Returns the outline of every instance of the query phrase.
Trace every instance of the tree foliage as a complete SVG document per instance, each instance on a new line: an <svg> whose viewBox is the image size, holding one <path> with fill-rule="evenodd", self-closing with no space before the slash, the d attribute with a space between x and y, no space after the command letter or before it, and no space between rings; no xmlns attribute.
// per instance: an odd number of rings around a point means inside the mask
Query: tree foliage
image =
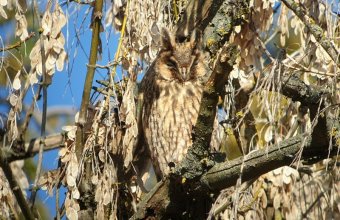
<svg viewBox="0 0 340 220"><path fill-rule="evenodd" d="M336 3L330 1L296 0L202 0L140 1L136 0L94 1L49 1L42 7L35 1L28 5L23 1L0 0L0 25L11 18L16 22L14 41L1 47L0 81L5 82L8 93L6 114L0 114L0 211L0 218L19 218L21 214L28 219L41 218L35 200L37 191L46 190L56 198L56 218L83 219L143 219L147 218L196 219L289 219L304 218L327 219L340 217L339 151L340 139L339 106L339 22ZM201 32L209 74L204 90L197 123L193 130L193 144L182 163L176 164L170 175L157 183L143 140L140 119L142 95L138 88L139 81L157 56L160 45L162 27L166 27L182 41L195 29ZM91 19L86 20L86 14L81 19L87 21L91 34L89 54L81 104L73 125L63 125L63 133L48 135L48 88L54 81L54 73L65 69L71 55L66 46L65 29L71 18L69 11L87 7ZM103 44L109 41L113 30L120 32L114 58L104 65L99 65L98 60L108 52L103 50ZM35 140L26 133L32 119L37 101L42 102L40 134ZM42 159L45 151L59 148L58 169L42 172ZM22 168L23 160L38 155L35 177L30 187ZM23 110L24 100L29 89L35 91L29 110ZM107 80L98 82L100 86L94 87L94 74L105 71ZM35 32L27 18L34 20L38 27ZM66 189L66 195L59 194L61 187ZM8 66L9 60L18 64Z"/></svg>

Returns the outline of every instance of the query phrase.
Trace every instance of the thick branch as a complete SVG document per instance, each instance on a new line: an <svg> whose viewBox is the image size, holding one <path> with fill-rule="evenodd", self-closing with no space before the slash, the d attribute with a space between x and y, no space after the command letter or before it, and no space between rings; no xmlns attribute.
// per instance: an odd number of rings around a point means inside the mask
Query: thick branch
<svg viewBox="0 0 340 220"><path fill-rule="evenodd" d="M320 146L317 148L311 147L311 137L309 136L300 135L300 136L293 137L271 146L266 149L258 150L247 155L233 160L217 164L205 174L202 177L200 181L202 187L194 186L197 189L207 188L212 191L217 191L234 185L242 174L242 182L244 182L258 177L270 171L283 166L288 166L301 154L301 161L312 161L317 162L323 159L329 158L329 156L336 155L339 149L335 146L331 152L329 152L326 146ZM172 211L177 203L172 201L176 198L170 198L169 190L171 190L172 185L171 181L167 180L157 185L157 188L153 189L147 197L147 200L139 204L138 211L132 219L141 219L147 217L147 209L152 211L159 218L171 208ZM185 182L180 186L175 186L178 188L188 187ZM177 210L181 210L179 206Z"/></svg>
<svg viewBox="0 0 340 220"><path fill-rule="evenodd" d="M299 136L288 139L266 149L258 150L242 157L216 165L201 178L201 182L211 190L220 190L235 185L238 178L242 175L242 182L250 180L277 168L287 165L290 165L296 157L302 147L306 147L309 146L311 139L301 135Z"/></svg>

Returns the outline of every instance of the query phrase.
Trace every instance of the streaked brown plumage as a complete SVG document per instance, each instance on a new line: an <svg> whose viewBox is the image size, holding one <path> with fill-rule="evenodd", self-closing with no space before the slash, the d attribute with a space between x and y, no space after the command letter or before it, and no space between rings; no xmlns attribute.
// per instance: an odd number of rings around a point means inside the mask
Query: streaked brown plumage
<svg viewBox="0 0 340 220"><path fill-rule="evenodd" d="M169 34L168 31L163 29L162 32L162 48L153 64L143 79L141 88L143 93L143 98L142 121L145 138L150 150L155 170L159 177L166 175L169 171L169 164L173 163L176 165L183 159L188 149L192 144L191 135L192 129L196 122L198 115L203 88L202 79L206 72L206 68L203 61L204 57L199 47L199 43L195 30L192 34L189 41L179 43L175 41L175 37Z"/></svg>

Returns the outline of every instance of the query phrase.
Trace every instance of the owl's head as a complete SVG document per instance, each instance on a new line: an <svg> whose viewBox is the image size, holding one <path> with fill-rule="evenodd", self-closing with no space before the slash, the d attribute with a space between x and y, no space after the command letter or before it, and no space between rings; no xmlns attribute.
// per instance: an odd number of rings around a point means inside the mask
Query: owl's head
<svg viewBox="0 0 340 220"><path fill-rule="evenodd" d="M156 63L157 72L159 73L158 77L163 80L171 81L175 80L181 82L183 82L195 80L204 75L206 71L203 61L203 56L201 48L201 41L199 36L196 30L193 31L189 39L185 39L181 41L174 36L169 33L167 29L162 29L162 48L159 54L158 60Z"/></svg>

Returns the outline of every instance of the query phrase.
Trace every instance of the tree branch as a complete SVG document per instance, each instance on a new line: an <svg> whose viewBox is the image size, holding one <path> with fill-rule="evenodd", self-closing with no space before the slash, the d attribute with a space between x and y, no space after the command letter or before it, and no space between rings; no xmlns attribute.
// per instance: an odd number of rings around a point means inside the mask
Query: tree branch
<svg viewBox="0 0 340 220"><path fill-rule="evenodd" d="M96 63L99 50L100 40L101 42L100 35L101 29L103 28L101 23L103 15L102 13L103 7L103 0L97 0L93 2L93 8L90 28L91 26L92 32L91 45L89 61L87 68L87 72L84 87L78 122L77 123L75 150L76 155L78 162L83 161L82 168L84 171L81 179L79 185L79 191L82 196L79 200L79 204L82 209L77 213L80 219L84 218L89 219L93 218L93 209L94 197L93 186L91 182L91 178L93 173L92 170L91 160L82 160L82 157L85 143L84 139L85 133L85 126L88 116L88 110L90 101L90 97L94 76Z"/></svg>
<svg viewBox="0 0 340 220"><path fill-rule="evenodd" d="M306 10L305 12L305 7L291 0L282 0L282 1L286 6L287 7L293 11L295 15L299 17L299 18L306 26L315 38L318 43L322 46L336 64L339 62L339 50L335 47L334 43L331 43L329 39L327 39L322 28L320 27L314 19L307 15Z"/></svg>
<svg viewBox="0 0 340 220"><path fill-rule="evenodd" d="M19 48L22 44L30 39L36 35L34 34L36 33L32 32L23 40L19 40L21 41L16 42L13 44L3 48L0 48L0 52L7 51L12 49Z"/></svg>
<svg viewBox="0 0 340 220"><path fill-rule="evenodd" d="M35 156L39 151L39 147L41 140L41 138L34 138L29 141L29 143L27 143L23 146L19 144L13 144L12 149L24 149L23 151L17 152L12 150L8 148L2 148L3 155L5 159L9 162L29 158ZM43 151L47 151L62 147L64 146L65 139L63 134L56 134L48 136L45 139L45 145Z"/></svg>
<svg viewBox="0 0 340 220"><path fill-rule="evenodd" d="M290 98L294 101L298 101L302 103L302 104L306 106L315 105L319 103L321 99L324 95L330 94L330 93L327 89L319 88L316 87L312 85L308 85L303 82L298 76L294 75L290 76L286 75L282 77L283 84L282 87L282 94Z"/></svg>
<svg viewBox="0 0 340 220"><path fill-rule="evenodd" d="M235 185L238 178L242 175L242 182L250 180L277 168L287 165L290 165L294 160L301 149L309 146L311 141L311 137L305 137L302 135L290 138L272 146L250 153L244 157L240 157L231 161L227 161L216 165L201 177L201 182L211 190L214 191L220 190Z"/></svg>
<svg viewBox="0 0 340 220"><path fill-rule="evenodd" d="M208 24L213 18L222 4L225 0L197 0L195 1L191 1L189 2L183 15L180 19L176 26L177 26L176 35L179 36L186 36L195 28L199 27L200 30L204 30L205 28Z"/></svg>
<svg viewBox="0 0 340 220"><path fill-rule="evenodd" d="M295 161L297 156L301 156L301 161L311 161L314 163L333 155L337 155L339 148L334 146L331 152L329 152L327 147L321 146L314 148L311 144L311 136L299 135L300 136L293 137L265 149L255 151L245 156L229 161L217 164L200 178L200 185L195 185L191 186L186 183L177 184L176 188L183 188L188 187L192 190L201 190L207 187L212 193L234 185L242 174L242 182L244 182L258 177L270 171L283 166L290 166ZM142 219L148 216L147 212L148 210L158 217L163 217L170 210L177 209L172 206L180 205L172 198L170 198L170 192L174 186L170 178L159 184L146 196L147 200L143 201L139 204L137 213L130 219ZM177 208L179 212L182 209L178 206Z"/></svg>
<svg viewBox="0 0 340 220"><path fill-rule="evenodd" d="M94 5L91 23L92 33L91 47L90 51L89 64L87 68L87 71L82 98L82 100L77 128L76 137L76 153L79 162L83 152L84 137L83 139L84 131L84 126L86 122L88 108L90 99L90 95L92 87L94 75L98 51L98 47L100 40L100 34L102 14L103 0L97 0Z"/></svg>

